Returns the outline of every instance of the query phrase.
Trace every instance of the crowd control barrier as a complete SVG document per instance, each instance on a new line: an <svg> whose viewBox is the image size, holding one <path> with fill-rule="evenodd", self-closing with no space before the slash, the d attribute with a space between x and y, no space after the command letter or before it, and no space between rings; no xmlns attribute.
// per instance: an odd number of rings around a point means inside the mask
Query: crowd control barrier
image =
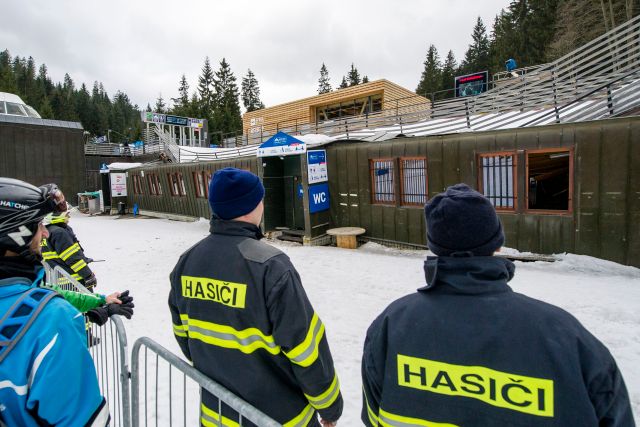
<svg viewBox="0 0 640 427"><path fill-rule="evenodd" d="M247 420L260 427L273 427L281 425L216 382L206 376L177 356L148 337L141 337L134 343L132 351L132 376L131 380L132 398L132 426L171 426L175 425L188 426L202 425L209 426L244 426ZM239 420L220 419L210 415L201 418L199 388L204 389L216 396L220 402L224 402L239 413ZM217 414L222 413L221 409L217 407Z"/></svg>

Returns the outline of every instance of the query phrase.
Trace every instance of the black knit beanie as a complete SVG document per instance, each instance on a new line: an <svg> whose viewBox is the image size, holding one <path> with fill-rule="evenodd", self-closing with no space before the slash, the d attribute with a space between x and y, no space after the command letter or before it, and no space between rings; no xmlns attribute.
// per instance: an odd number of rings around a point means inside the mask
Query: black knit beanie
<svg viewBox="0 0 640 427"><path fill-rule="evenodd" d="M443 193L438 194L425 205L425 214L427 225L427 236L428 246L434 254L441 256L450 256L456 253L465 253L477 256L490 256L504 244L504 235L501 223L492 204L486 197L464 184L457 184L450 187Z"/></svg>

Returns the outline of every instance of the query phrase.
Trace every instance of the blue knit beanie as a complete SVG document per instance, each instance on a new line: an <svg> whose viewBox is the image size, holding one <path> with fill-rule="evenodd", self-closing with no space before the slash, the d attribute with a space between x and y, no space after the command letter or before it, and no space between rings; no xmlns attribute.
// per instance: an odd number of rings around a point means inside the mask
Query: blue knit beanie
<svg viewBox="0 0 640 427"><path fill-rule="evenodd" d="M428 246L434 254L441 256L450 256L456 252L465 253L470 253L475 256L490 256L504 244L504 235L502 226L493 206L487 198L465 184L457 184L450 187L443 193L438 194L425 205L425 215L427 223L427 238Z"/></svg>
<svg viewBox="0 0 640 427"><path fill-rule="evenodd" d="M234 168L226 168L217 171L212 178L209 187L209 203L214 214L223 219L228 220L242 216L254 210L264 197L265 189L258 176L250 172Z"/></svg>

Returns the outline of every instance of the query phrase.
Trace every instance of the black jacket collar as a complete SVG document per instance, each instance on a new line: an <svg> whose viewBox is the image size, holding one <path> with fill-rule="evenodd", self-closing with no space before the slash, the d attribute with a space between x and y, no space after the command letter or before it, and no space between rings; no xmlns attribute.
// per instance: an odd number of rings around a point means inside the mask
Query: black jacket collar
<svg viewBox="0 0 640 427"><path fill-rule="evenodd" d="M247 237L259 240L264 237L260 228L253 224L241 221L225 220L216 217L212 217L210 224L210 233L216 234Z"/></svg>
<svg viewBox="0 0 640 427"><path fill-rule="evenodd" d="M22 277L29 279L32 283L37 278L39 270L43 268L40 264L37 264L24 259L25 258L17 256L15 257L0 257L0 280L9 278Z"/></svg>
<svg viewBox="0 0 640 427"><path fill-rule="evenodd" d="M515 265L505 258L492 256L476 257L436 257L430 256L425 260L424 268L427 285L418 289L420 291L431 291L447 293L472 294L481 294L501 292L510 292L511 288L506 284L514 277Z"/></svg>

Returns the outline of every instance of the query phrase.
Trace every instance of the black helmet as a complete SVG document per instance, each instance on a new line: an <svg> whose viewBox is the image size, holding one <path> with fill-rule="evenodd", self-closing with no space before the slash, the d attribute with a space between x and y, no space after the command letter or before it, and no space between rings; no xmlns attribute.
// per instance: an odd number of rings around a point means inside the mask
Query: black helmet
<svg viewBox="0 0 640 427"><path fill-rule="evenodd" d="M28 250L31 241L37 230L39 223L48 213L67 210L63 194L54 183L39 188L19 180L0 177L0 255L7 250L21 254Z"/></svg>

